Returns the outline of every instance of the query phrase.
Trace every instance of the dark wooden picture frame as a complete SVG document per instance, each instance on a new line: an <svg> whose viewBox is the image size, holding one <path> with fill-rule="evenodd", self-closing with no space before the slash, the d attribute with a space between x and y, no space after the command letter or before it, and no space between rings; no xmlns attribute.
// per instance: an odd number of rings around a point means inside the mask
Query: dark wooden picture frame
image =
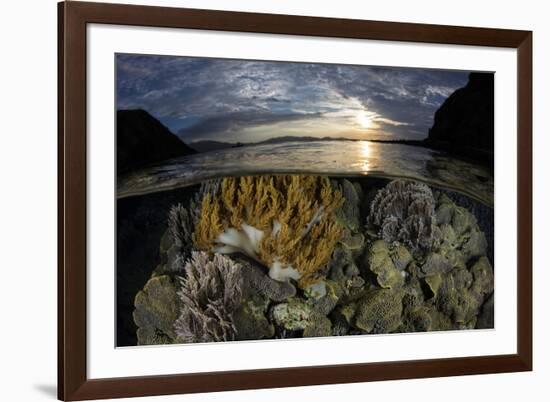
<svg viewBox="0 0 550 402"><path fill-rule="evenodd" d="M524 31L355 20L142 6L71 2L58 3L58 281L58 398L64 400L77 400L297 386L475 374L526 371L532 370L532 32ZM518 255L517 276L517 354L504 355L288 368L120 378L87 379L86 300L86 226L87 191L86 130L86 26L90 23L264 33L464 45L497 47L517 49L517 110L518 116L517 139L518 177L517 200Z"/></svg>

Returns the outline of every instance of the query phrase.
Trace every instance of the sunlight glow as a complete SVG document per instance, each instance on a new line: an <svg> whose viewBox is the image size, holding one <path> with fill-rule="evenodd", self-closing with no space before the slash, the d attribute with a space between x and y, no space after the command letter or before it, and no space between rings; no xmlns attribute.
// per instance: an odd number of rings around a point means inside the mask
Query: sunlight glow
<svg viewBox="0 0 550 402"><path fill-rule="evenodd" d="M359 124L360 124L362 128L366 129L370 127L372 123L372 122L371 118L365 113L363 112L357 115L357 120Z"/></svg>

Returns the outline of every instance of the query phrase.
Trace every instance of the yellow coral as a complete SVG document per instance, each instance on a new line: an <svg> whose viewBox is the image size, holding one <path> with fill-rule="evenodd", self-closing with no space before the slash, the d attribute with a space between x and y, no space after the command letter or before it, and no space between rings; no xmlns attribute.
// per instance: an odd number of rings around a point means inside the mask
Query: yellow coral
<svg viewBox="0 0 550 402"><path fill-rule="evenodd" d="M223 179L219 195L208 194L202 199L200 219L195 228L194 241L196 247L205 250L219 249L220 245L228 234L235 235L239 233L243 236L252 233L256 243L247 249L250 256L258 260L268 267L279 265L298 272L299 285L303 288L318 281L320 271L327 263L337 242L341 238L342 229L336 222L334 213L343 203L342 194L337 190L333 189L328 178L319 176L289 175L265 175ZM235 247L234 241L225 251L246 251Z"/></svg>

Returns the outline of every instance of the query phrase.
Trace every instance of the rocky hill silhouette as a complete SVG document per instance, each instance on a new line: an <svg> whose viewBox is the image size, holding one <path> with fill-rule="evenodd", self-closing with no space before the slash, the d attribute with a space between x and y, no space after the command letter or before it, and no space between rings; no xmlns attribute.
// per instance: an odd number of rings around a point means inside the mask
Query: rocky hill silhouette
<svg viewBox="0 0 550 402"><path fill-rule="evenodd" d="M195 153L196 151L189 147L183 142L158 120L146 111L141 109L133 110L117 110L117 174L124 173L151 163L163 160Z"/></svg>
<svg viewBox="0 0 550 402"><path fill-rule="evenodd" d="M433 126L429 131L428 138L425 142L428 147L444 150L452 154L466 156L492 166L494 159L494 76L490 73L474 73L469 74L469 80L466 86L457 90L449 96L435 113Z"/></svg>

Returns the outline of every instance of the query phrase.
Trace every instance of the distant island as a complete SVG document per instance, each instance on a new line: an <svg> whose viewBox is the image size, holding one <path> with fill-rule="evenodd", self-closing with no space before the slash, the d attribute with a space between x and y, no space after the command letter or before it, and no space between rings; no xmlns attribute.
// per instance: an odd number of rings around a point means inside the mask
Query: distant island
<svg viewBox="0 0 550 402"><path fill-rule="evenodd" d="M323 141L366 141L382 143L393 143L406 145L427 146L427 139L423 140L398 139L392 140L368 139L361 139L326 137L296 136L284 136L282 137L275 137L263 141L250 143L236 143L208 140L192 142L187 144L192 148L198 152L206 152L219 150L244 146L271 144L276 144L288 142L300 142Z"/></svg>
<svg viewBox="0 0 550 402"><path fill-rule="evenodd" d="M301 136L280 136L257 142L245 143L238 142L236 143L219 141L209 140L198 141L189 143L189 146L198 152L206 152L238 147L245 146L271 144L277 144L287 142L300 142L323 141L358 141L360 140L345 138L323 137Z"/></svg>

